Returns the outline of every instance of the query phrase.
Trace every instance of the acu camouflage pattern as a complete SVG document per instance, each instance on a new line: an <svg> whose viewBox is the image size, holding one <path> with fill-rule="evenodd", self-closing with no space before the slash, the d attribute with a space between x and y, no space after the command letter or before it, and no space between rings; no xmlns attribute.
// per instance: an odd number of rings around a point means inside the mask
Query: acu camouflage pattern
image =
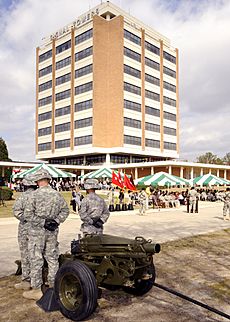
<svg viewBox="0 0 230 322"><path fill-rule="evenodd" d="M226 217L228 213L229 220L230 218L230 193L228 190L224 195L222 200L224 201L223 212L223 216Z"/></svg>
<svg viewBox="0 0 230 322"><path fill-rule="evenodd" d="M87 195L86 195L81 204L81 209L80 207L79 213L80 217L83 222L80 229L83 233L84 234L102 234L103 232L103 227L101 228L97 228L93 226L93 222L99 219L101 219L104 223L108 220L110 213L106 204L105 201L94 192L91 192Z"/></svg>
<svg viewBox="0 0 230 322"><path fill-rule="evenodd" d="M31 214L32 209L32 205L31 201L33 198L34 193L34 189L29 189L24 192L20 196L16 201L13 207L13 212L15 217L19 220L18 235L18 242L21 256L22 274L22 280L30 281L30 265L28 245L29 238L28 237L29 229L30 227L29 220L24 219L29 217Z"/></svg>
<svg viewBox="0 0 230 322"><path fill-rule="evenodd" d="M33 210L30 216L29 250L31 261L31 284L32 288L38 288L43 284L42 277L43 257L45 258L48 264L48 282L51 286L54 282L55 275L59 267L58 260L59 253L57 237L58 233L58 228L54 231L49 231L44 228L45 219L54 219L59 224L65 221L69 214L69 209L66 202L60 193L53 189L48 185L37 189L34 194L34 197L32 205Z"/></svg>
<svg viewBox="0 0 230 322"><path fill-rule="evenodd" d="M140 205L139 211L140 215L141 215L145 214L146 210L146 207L147 195L145 191L141 191L138 196L138 198Z"/></svg>

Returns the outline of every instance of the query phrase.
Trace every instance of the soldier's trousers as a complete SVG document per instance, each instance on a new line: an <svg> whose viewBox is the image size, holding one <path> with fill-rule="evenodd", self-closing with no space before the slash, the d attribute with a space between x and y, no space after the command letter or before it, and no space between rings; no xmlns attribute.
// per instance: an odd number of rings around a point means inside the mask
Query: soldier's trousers
<svg viewBox="0 0 230 322"><path fill-rule="evenodd" d="M226 217L228 213L229 217L230 217L230 202L225 202L223 208L223 216Z"/></svg>
<svg viewBox="0 0 230 322"><path fill-rule="evenodd" d="M144 204L140 203L139 214L141 215L145 214L146 210L146 205L147 204L143 203Z"/></svg>
<svg viewBox="0 0 230 322"><path fill-rule="evenodd" d="M55 276L59 266L58 260L59 254L58 242L57 241L58 230L51 232L44 229L39 229L41 230L32 231L29 237L29 249L31 265L31 288L40 288L43 283L42 274L42 269L45 257L48 264L48 281L49 285L54 283Z"/></svg>
<svg viewBox="0 0 230 322"><path fill-rule="evenodd" d="M19 248L21 256L22 276L22 280L25 280L30 281L30 262L29 258L28 241L29 241L28 236L28 224L24 224L20 223L19 225L18 232L18 240Z"/></svg>

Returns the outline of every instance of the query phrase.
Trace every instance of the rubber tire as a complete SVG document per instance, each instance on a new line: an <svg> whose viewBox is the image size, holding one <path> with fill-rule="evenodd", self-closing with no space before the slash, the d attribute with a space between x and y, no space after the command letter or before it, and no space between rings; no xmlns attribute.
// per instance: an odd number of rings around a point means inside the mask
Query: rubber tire
<svg viewBox="0 0 230 322"><path fill-rule="evenodd" d="M81 321L85 319L91 315L94 311L97 306L98 291L96 281L92 271L83 263L77 260L65 263L58 269L55 279L54 289L56 301L59 303L61 313L66 317L74 321ZM71 309L65 306L62 300L62 297L66 301L68 301L68 294L63 291L61 294L61 288L66 285L65 278L67 278L67 284L69 279L73 279L79 284L81 291L81 298L80 302L77 307L70 303ZM72 296L72 300L76 297Z"/></svg>
<svg viewBox="0 0 230 322"><path fill-rule="evenodd" d="M147 273L152 274L152 278L151 278L147 280L140 280L142 281L135 280L133 287L123 286L123 288L122 289L127 293L137 296L142 296L150 291L152 288L156 278L155 267L153 263L151 266L147 267Z"/></svg>

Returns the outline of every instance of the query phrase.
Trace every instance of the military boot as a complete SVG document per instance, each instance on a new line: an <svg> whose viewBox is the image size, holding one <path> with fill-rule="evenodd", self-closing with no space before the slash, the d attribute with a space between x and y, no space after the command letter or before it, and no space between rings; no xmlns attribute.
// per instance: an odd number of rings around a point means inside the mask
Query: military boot
<svg viewBox="0 0 230 322"><path fill-rule="evenodd" d="M39 300L42 296L43 294L40 288L36 289L34 289L24 292L23 293L23 297L27 299L35 300Z"/></svg>
<svg viewBox="0 0 230 322"><path fill-rule="evenodd" d="M21 282L14 285L15 289L28 290L30 290L31 287L30 282L23 280L25 281L21 281Z"/></svg>

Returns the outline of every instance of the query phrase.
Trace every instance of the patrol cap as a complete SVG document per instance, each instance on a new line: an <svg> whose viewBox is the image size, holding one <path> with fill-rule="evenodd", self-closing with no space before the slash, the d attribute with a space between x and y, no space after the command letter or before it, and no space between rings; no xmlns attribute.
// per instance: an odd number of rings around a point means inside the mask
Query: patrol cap
<svg viewBox="0 0 230 322"><path fill-rule="evenodd" d="M22 180L22 184L26 186L37 186L36 182L27 177L26 177Z"/></svg>
<svg viewBox="0 0 230 322"><path fill-rule="evenodd" d="M52 178L48 171L42 168L40 168L40 169L36 171L33 175L33 177L31 176L33 179L33 181L37 182L37 181L45 179L51 180Z"/></svg>
<svg viewBox="0 0 230 322"><path fill-rule="evenodd" d="M86 190L89 189L97 189L99 188L98 181L97 179L86 179L85 184L84 182L84 187Z"/></svg>

